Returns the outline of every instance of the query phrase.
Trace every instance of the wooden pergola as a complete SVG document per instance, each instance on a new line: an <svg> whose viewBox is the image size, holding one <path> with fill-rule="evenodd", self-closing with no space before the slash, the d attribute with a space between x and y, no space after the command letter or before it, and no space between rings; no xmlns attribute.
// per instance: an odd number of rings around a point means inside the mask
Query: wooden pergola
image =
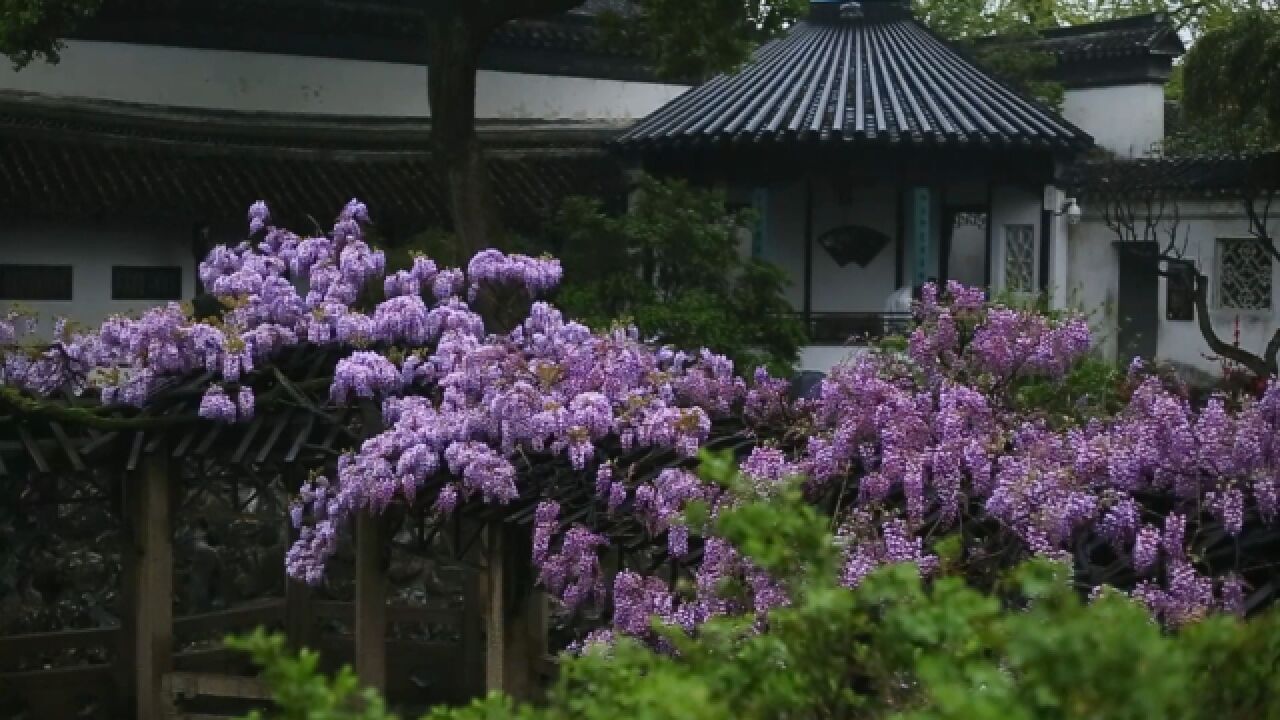
<svg viewBox="0 0 1280 720"><path fill-rule="evenodd" d="M454 623L461 639L443 661L450 669L456 701L486 690L502 690L520 698L532 697L554 669L547 651L547 608L545 598L534 590L527 539L537 497L496 508L469 503L447 521L431 522L419 514L416 531L423 538L450 532L460 556L469 556L480 569L464 583L462 608L447 612L388 602L390 538L411 508L378 517L361 514L354 528L354 602L322 602L307 585L288 579L284 597L216 613L174 618L174 528L181 515L179 488L212 474L224 478L252 477L269 482L298 477L315 468L331 468L340 454L377 430L378 414L373 407L333 408L325 404L333 357L314 348L292 353L258 376L258 411L253 421L232 425L209 423L196 416L201 391L210 378L202 376L164 390L142 411L111 410L72 396L34 402L10 388L0 389L0 483L38 485L54 479L77 488L78 500L109 503L120 523L120 627L0 637L0 661L53 648L104 647L115 661L84 666L0 673L0 679L44 709L37 716L57 720L67 683L114 688L110 717L162 718L193 717L178 709L182 699L196 697L265 699L265 688L254 678L228 672L179 670L192 659L175 651L175 629L198 627L224 633L272 623L282 625L292 645L329 649L315 631L318 618L352 622L351 658L363 684L387 692L390 665L422 649L388 647L388 623L410 621ZM591 502L585 479L581 488L571 489L565 503L578 517ZM278 508L280 528L288 525L287 507ZM214 669L235 664L225 660Z"/></svg>

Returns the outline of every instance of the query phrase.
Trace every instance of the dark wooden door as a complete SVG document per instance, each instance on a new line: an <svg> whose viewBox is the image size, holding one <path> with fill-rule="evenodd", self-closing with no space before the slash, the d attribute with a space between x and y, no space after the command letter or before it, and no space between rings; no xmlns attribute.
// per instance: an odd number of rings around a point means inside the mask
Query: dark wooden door
<svg viewBox="0 0 1280 720"><path fill-rule="evenodd" d="M1159 313L1158 301L1159 293L1158 255L1154 244L1146 243L1116 244L1119 260L1119 287L1117 303L1118 324L1118 359L1125 364L1134 357L1152 358L1157 354Z"/></svg>

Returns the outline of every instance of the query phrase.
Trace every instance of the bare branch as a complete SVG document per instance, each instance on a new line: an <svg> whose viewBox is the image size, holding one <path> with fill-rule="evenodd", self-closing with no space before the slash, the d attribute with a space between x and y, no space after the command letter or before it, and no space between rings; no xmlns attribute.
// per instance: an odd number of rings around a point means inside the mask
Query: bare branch
<svg viewBox="0 0 1280 720"><path fill-rule="evenodd" d="M1259 377L1267 377L1276 373L1275 357L1280 347L1280 330L1268 345L1268 356L1264 358L1249 352L1236 345L1225 342L1218 335L1213 325L1208 304L1208 291L1209 279L1201 273L1196 272L1194 298L1198 323L1202 335L1213 352L1222 357L1242 365Z"/></svg>

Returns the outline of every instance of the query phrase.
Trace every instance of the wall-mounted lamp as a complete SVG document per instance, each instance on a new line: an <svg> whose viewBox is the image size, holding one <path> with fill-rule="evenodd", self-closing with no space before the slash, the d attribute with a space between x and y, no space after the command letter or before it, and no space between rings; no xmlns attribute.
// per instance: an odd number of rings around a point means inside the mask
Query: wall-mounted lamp
<svg viewBox="0 0 1280 720"><path fill-rule="evenodd" d="M1066 198L1061 208L1057 214L1066 216L1068 223L1073 226L1080 223L1083 213L1082 209L1075 198Z"/></svg>

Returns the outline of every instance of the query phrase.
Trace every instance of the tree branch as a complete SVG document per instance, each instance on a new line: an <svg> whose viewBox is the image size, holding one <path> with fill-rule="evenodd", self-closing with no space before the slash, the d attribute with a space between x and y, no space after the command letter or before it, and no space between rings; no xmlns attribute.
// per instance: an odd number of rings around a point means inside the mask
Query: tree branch
<svg viewBox="0 0 1280 720"><path fill-rule="evenodd" d="M1208 301L1209 278L1197 271L1194 275L1195 286L1194 291L1194 299L1198 324L1202 335L1213 352L1222 357L1242 365L1259 377L1268 377L1276 373L1275 361L1276 350L1280 350L1280 330L1268 348L1269 358L1261 357L1222 340L1217 334L1212 322Z"/></svg>

